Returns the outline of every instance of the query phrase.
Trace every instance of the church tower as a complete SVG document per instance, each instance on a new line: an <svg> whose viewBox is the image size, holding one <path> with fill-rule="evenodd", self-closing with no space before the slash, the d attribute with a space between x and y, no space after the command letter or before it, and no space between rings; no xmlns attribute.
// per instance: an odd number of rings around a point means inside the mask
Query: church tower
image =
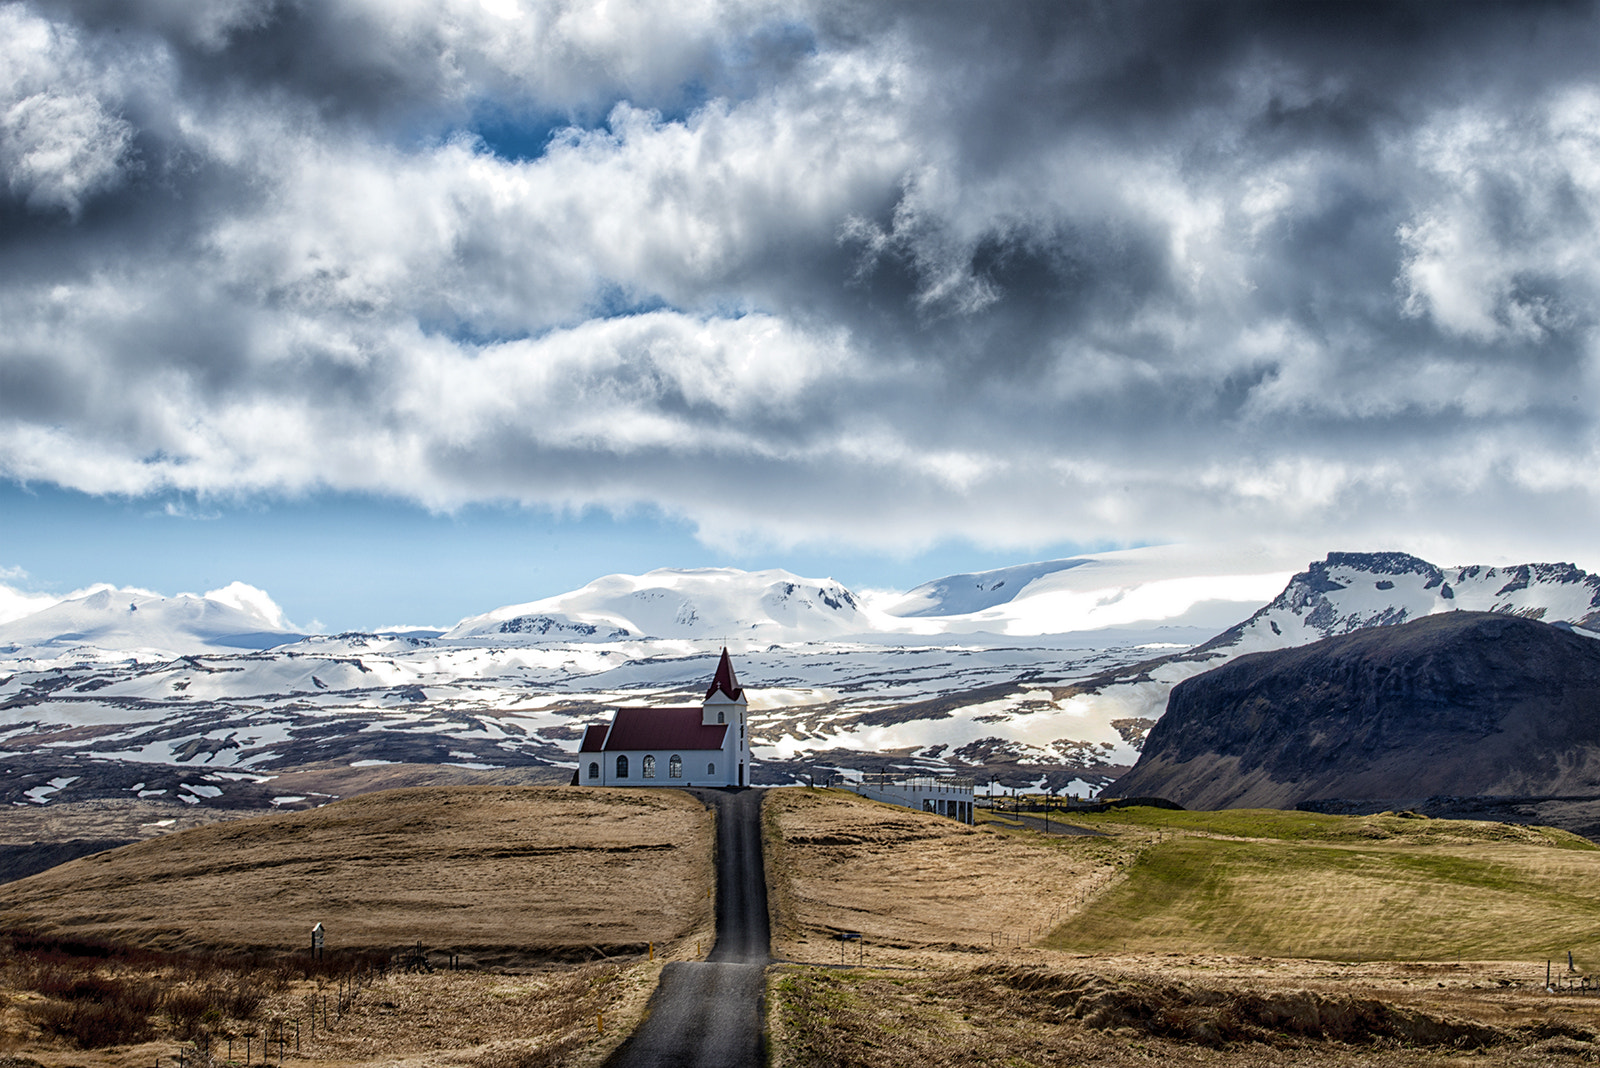
<svg viewBox="0 0 1600 1068"><path fill-rule="evenodd" d="M742 689L738 684L728 651L724 646L718 667L702 706L702 724L708 726L726 724L728 728L725 737L723 749L729 773L726 780L731 785L743 786L747 784L747 769L749 765L747 714L747 702Z"/></svg>

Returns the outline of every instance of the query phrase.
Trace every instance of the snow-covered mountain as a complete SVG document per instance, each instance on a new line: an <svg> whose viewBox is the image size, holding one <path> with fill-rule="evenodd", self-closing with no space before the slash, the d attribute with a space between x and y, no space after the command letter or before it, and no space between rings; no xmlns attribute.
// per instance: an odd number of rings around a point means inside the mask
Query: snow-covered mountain
<svg viewBox="0 0 1600 1068"><path fill-rule="evenodd" d="M263 591L237 582L201 596L187 594L165 597L145 590L102 587L80 597L68 599L0 626L0 654L52 656L79 646L108 651L147 650L171 654L268 648L303 638L289 626L280 609Z"/></svg>
<svg viewBox="0 0 1600 1068"><path fill-rule="evenodd" d="M1507 613L1573 629L1578 633L1600 638L1600 577L1568 563L1443 568L1408 554L1335 552L1292 577L1280 594L1245 620L1193 649L1111 671L1085 685L1075 700L1077 714L1094 720L1154 723L1165 711L1170 690L1178 683L1247 653L1296 647L1365 628L1390 626L1436 613L1463 610Z"/></svg>
<svg viewBox="0 0 1600 1068"><path fill-rule="evenodd" d="M896 597L874 599L869 606L881 613L877 628L883 632L952 635L983 633L1012 636L1087 635L1093 632L1144 632L1141 639L1193 644L1230 625L1277 592L1292 572L1282 561L1260 553L1220 552L1216 547L1160 546L1085 555L935 579Z"/></svg>
<svg viewBox="0 0 1600 1068"><path fill-rule="evenodd" d="M454 765L458 771L561 773L584 730L618 704L671 704L698 699L726 643L752 696L750 721L757 783L791 781L828 769L890 766L991 777L1012 785L1047 781L1070 793L1097 790L1130 768L1175 683L1240 655L1461 607L1511 612L1589 631L1600 622L1600 579L1571 565L1442 568L1403 554L1332 554L1295 575L1279 559L1154 547L947 577L904 593L857 596L836 582L777 571L669 570L599 579L580 590L471 617L441 636L340 634L298 640L265 593L238 585L197 598L104 588L0 626L0 752L6 755L0 799L32 801L132 795L210 804L311 804L307 791L277 780L315 767L320 791L338 791L338 774L366 775L390 765ZM168 650L153 657L95 650Z"/></svg>
<svg viewBox="0 0 1600 1068"><path fill-rule="evenodd" d="M782 570L749 572L727 568L658 569L639 576L618 574L601 577L578 590L537 601L503 607L462 621L442 636L442 640L491 639L497 642L612 640L631 638L713 638L800 641L834 638L870 630L873 626L850 590L830 579L807 579Z"/></svg>
<svg viewBox="0 0 1600 1068"><path fill-rule="evenodd" d="M1521 565L1505 568L1477 566L1442 568L1404 553L1332 553L1293 578L1280 595L1245 621L1209 642L1201 648L1242 652L1291 647L1369 627L1392 625L1436 613L1457 610L1503 613L1600 632L1600 577L1566 563Z"/></svg>

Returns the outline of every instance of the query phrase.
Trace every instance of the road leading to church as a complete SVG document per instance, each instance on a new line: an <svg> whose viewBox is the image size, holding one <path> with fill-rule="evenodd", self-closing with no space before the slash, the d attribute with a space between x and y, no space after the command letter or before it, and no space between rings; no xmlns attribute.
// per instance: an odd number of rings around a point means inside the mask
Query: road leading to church
<svg viewBox="0 0 1600 1068"><path fill-rule="evenodd" d="M770 941L760 826L761 791L747 788L738 790L691 790L716 812L717 846L716 942L706 962L668 963L650 1003L648 1018L607 1062L608 1068L752 1068L764 1062L763 993Z"/></svg>

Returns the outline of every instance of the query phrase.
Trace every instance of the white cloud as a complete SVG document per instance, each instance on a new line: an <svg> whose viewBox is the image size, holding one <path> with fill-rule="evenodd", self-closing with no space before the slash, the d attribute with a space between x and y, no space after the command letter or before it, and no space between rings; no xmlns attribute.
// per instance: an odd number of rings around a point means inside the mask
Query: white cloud
<svg viewBox="0 0 1600 1068"><path fill-rule="evenodd" d="M237 580L224 587L206 592L203 596L207 599L231 606L260 619L270 627L276 629L289 630L293 629L282 610L265 591Z"/></svg>
<svg viewBox="0 0 1600 1068"><path fill-rule="evenodd" d="M4 584L0 584L0 624L19 619L49 607L60 602L61 598L55 595L32 593Z"/></svg>

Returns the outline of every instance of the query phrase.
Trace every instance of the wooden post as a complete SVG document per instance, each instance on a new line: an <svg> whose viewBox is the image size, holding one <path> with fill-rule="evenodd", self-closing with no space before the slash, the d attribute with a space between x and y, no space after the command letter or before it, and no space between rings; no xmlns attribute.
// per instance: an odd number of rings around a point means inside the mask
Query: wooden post
<svg viewBox="0 0 1600 1068"><path fill-rule="evenodd" d="M603 1025L603 1013L597 1012L597 1033L604 1034Z"/></svg>

